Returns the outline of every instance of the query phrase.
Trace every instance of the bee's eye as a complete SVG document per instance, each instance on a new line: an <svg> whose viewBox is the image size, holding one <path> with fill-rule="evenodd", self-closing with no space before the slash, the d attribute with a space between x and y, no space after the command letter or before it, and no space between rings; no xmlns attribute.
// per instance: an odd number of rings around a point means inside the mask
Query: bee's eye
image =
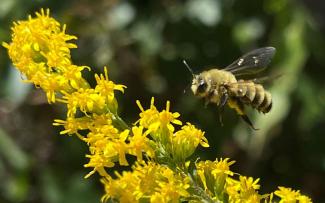
<svg viewBox="0 0 325 203"><path fill-rule="evenodd" d="M205 81L201 80L198 86L197 91L199 93L204 93L206 91L207 87L207 83Z"/></svg>

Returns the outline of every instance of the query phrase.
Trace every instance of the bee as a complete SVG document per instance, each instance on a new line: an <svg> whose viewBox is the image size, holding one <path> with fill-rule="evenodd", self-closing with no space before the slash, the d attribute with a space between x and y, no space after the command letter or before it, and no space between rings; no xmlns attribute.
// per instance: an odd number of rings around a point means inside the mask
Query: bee
<svg viewBox="0 0 325 203"><path fill-rule="evenodd" d="M204 98L206 104L213 103L223 110L223 107L227 104L230 108L235 110L237 113L252 129L257 130L246 114L244 107L249 106L264 114L269 112L272 107L272 97L270 92L266 91L261 84L265 78L255 79L237 79L237 77L244 75L251 76L264 70L270 63L275 53L276 49L273 47L263 47L249 52L236 60L232 63L223 69L213 68L202 72L198 74L194 74L192 70L188 65L185 60L183 62L191 73L193 77L191 88L194 95L200 98ZM220 121L222 124L221 112L219 112Z"/></svg>

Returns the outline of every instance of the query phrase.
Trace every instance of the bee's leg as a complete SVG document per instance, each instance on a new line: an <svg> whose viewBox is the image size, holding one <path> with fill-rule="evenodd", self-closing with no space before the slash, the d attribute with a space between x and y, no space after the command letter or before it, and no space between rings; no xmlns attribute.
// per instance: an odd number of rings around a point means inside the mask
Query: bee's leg
<svg viewBox="0 0 325 203"><path fill-rule="evenodd" d="M235 109L235 110L241 117L252 129L257 130L259 129L255 128L253 124L245 113L244 110L244 105L236 100L237 99L229 99L228 103L229 107Z"/></svg>
<svg viewBox="0 0 325 203"><path fill-rule="evenodd" d="M225 107L220 107L219 109L218 107L219 121L221 125L222 127L223 125L223 121L222 116L224 108Z"/></svg>
<svg viewBox="0 0 325 203"><path fill-rule="evenodd" d="M212 98L214 94L213 90L212 92L209 92L207 96L205 98L205 109L211 101Z"/></svg>
<svg viewBox="0 0 325 203"><path fill-rule="evenodd" d="M218 110L219 117L219 121L221 124L222 127L223 125L222 115L223 113L225 104L227 103L229 97L227 93L225 93L221 96Z"/></svg>
<svg viewBox="0 0 325 203"><path fill-rule="evenodd" d="M256 128L255 128L250 120L246 114L242 114L244 115L240 115L245 122L254 130L260 130Z"/></svg>
<svg viewBox="0 0 325 203"><path fill-rule="evenodd" d="M206 97L204 106L206 109L209 103L210 103L209 98L207 98Z"/></svg>
<svg viewBox="0 0 325 203"><path fill-rule="evenodd" d="M225 94L222 94L220 101L220 106L222 109L227 102L229 97L228 94L228 93L223 93Z"/></svg>

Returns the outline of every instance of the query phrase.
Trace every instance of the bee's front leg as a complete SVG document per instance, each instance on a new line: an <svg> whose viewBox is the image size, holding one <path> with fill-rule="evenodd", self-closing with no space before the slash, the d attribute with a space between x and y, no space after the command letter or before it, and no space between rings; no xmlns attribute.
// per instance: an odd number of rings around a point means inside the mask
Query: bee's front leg
<svg viewBox="0 0 325 203"><path fill-rule="evenodd" d="M215 98L215 92L214 91L210 91L205 98L205 106L206 108L208 104L212 102L212 103L216 103Z"/></svg>
<svg viewBox="0 0 325 203"><path fill-rule="evenodd" d="M220 100L220 107L223 108L227 102L229 97L228 93L226 92L222 94Z"/></svg>
<svg viewBox="0 0 325 203"><path fill-rule="evenodd" d="M229 95L225 85L224 83L220 88L219 93L220 91L221 95L219 105L222 109L223 108L227 102L229 98Z"/></svg>

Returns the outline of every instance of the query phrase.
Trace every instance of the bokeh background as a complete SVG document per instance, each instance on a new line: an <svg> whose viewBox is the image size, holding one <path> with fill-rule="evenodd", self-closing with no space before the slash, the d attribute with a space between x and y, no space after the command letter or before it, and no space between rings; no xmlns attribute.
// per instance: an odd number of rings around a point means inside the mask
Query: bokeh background
<svg viewBox="0 0 325 203"><path fill-rule="evenodd" d="M118 83L125 84L128 88L124 95L118 93L120 115L130 124L136 121L139 111L135 103L136 98L141 100L143 105L148 107L152 96L156 97L156 104L162 110L167 100L171 101L173 111L181 112L181 121L189 121L205 131L211 147L204 150L200 148L195 156L212 160L218 157L228 157L237 161L232 169L238 173L260 179L262 193L274 191L279 186L286 186L301 190L305 194L310 196L316 202L325 202L325 38L325 2L321 0L244 0L194 0L184 1L162 0L149 1L95 0L35 0L31 1L19 0L0 0L0 41L10 41L10 27L13 21L26 19L28 15L42 8L50 8L52 16L62 23L67 24L67 33L78 36L77 44L79 48L72 51L74 64L88 65L96 72L101 72L105 65L109 66L110 78ZM98 202L104 191L96 175L88 179L82 179L90 170L85 168L87 147L75 137L59 136L60 128L51 126L54 118L64 118L65 111L61 105L48 105L44 93L28 84L22 83L20 74L12 67L5 49L0 47L0 202L9 203L19 202L72 203ZM204 106L204 102L194 97L188 88L191 81L191 75L182 63L185 58L196 73L212 67L224 67L244 53L255 48L264 46L274 46L278 50L265 75L282 74L281 77L264 86L272 92L274 104L271 113L263 116L249 109L249 114L259 131L253 131L239 119L233 111L226 109L224 113L224 126L220 125L215 105ZM93 73L85 73L86 77L93 82Z"/></svg>

